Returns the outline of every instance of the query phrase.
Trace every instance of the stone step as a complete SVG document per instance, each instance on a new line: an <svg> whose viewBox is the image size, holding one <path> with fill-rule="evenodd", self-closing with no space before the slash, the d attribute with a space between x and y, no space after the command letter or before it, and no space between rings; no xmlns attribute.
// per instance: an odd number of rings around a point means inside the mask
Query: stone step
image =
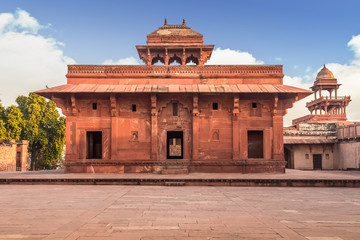
<svg viewBox="0 0 360 240"><path fill-rule="evenodd" d="M185 166L169 166L167 167L161 171L161 174L188 174L189 172L187 167Z"/></svg>
<svg viewBox="0 0 360 240"><path fill-rule="evenodd" d="M185 186L185 182L165 182L165 186Z"/></svg>

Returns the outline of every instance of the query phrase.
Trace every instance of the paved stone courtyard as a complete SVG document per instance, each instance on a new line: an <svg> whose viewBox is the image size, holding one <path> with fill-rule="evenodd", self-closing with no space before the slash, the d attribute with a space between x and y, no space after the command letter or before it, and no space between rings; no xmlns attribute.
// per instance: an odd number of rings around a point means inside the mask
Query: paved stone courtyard
<svg viewBox="0 0 360 240"><path fill-rule="evenodd" d="M0 239L145 239L286 239L335 240L360 238L360 192L358 188L299 188L225 187L173 187L151 186L108 186L50 185L0 185Z"/></svg>

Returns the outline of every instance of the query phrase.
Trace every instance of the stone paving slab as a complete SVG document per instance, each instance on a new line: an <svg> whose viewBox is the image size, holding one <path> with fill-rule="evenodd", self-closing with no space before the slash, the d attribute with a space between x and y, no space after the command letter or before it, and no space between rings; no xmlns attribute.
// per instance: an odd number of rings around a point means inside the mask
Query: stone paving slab
<svg viewBox="0 0 360 240"><path fill-rule="evenodd" d="M84 240L97 239L205 239L272 239L345 240L360 239L360 190L353 188L281 188L245 187L241 188L225 187L173 187L151 186L99 186L59 185L55 186L45 185L0 185L0 239L80 239Z"/></svg>

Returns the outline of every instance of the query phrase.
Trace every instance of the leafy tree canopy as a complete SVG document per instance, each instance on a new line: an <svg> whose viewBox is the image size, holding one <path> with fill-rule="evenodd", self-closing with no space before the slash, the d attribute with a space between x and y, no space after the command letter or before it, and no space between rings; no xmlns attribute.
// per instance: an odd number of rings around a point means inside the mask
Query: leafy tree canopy
<svg viewBox="0 0 360 240"><path fill-rule="evenodd" d="M23 119L23 115L19 108L15 106L9 106L5 111L5 124L6 134L6 138L19 140L20 138L21 133L23 129L23 123L24 123Z"/></svg>
<svg viewBox="0 0 360 240"><path fill-rule="evenodd" d="M46 101L46 99L34 93L30 93L28 97L24 96L19 96L16 101L23 115L25 128L24 126L21 138L29 140L29 150L31 157L32 169L51 169L55 168L62 163L60 160L65 144L65 137L66 121L64 117L60 116L53 101Z"/></svg>
<svg viewBox="0 0 360 240"><path fill-rule="evenodd" d="M4 124L5 114L4 116L5 112L5 108L2 105L0 99L0 139L5 139L6 137L6 129Z"/></svg>
<svg viewBox="0 0 360 240"><path fill-rule="evenodd" d="M29 140L29 151L31 162L30 166L32 170L39 169L53 169L62 165L62 153L64 149L65 139L66 119L59 114L53 101L48 101L44 98L34 93L30 93L29 96L19 96L16 100L18 107L14 106L11 106L5 109L0 103L0 138L16 139Z"/></svg>

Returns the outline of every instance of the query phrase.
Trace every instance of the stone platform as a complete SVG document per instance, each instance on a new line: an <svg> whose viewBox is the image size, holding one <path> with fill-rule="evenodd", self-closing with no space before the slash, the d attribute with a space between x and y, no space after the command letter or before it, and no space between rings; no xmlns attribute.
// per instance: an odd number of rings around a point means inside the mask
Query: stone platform
<svg viewBox="0 0 360 240"><path fill-rule="evenodd" d="M227 173L197 173L169 175L163 174L145 174L141 173L125 174L102 174L98 173L90 174L73 173L71 174L64 174L63 170L38 171L34 172L4 172L0 173L0 184L38 184L71 185L139 185L176 186L254 186L289 187L360 187L360 171L327 171L323 170L319 171L306 171L287 169L285 174L267 174L263 173L255 174Z"/></svg>
<svg viewBox="0 0 360 240"><path fill-rule="evenodd" d="M265 239L270 240L358 240L360 235L360 191L356 188L293 188L273 187L269 188L259 187L210 187L202 186L182 187L105 185L101 186L87 185L0 185L0 239L25 239L38 240L42 239L61 240L199 240Z"/></svg>

